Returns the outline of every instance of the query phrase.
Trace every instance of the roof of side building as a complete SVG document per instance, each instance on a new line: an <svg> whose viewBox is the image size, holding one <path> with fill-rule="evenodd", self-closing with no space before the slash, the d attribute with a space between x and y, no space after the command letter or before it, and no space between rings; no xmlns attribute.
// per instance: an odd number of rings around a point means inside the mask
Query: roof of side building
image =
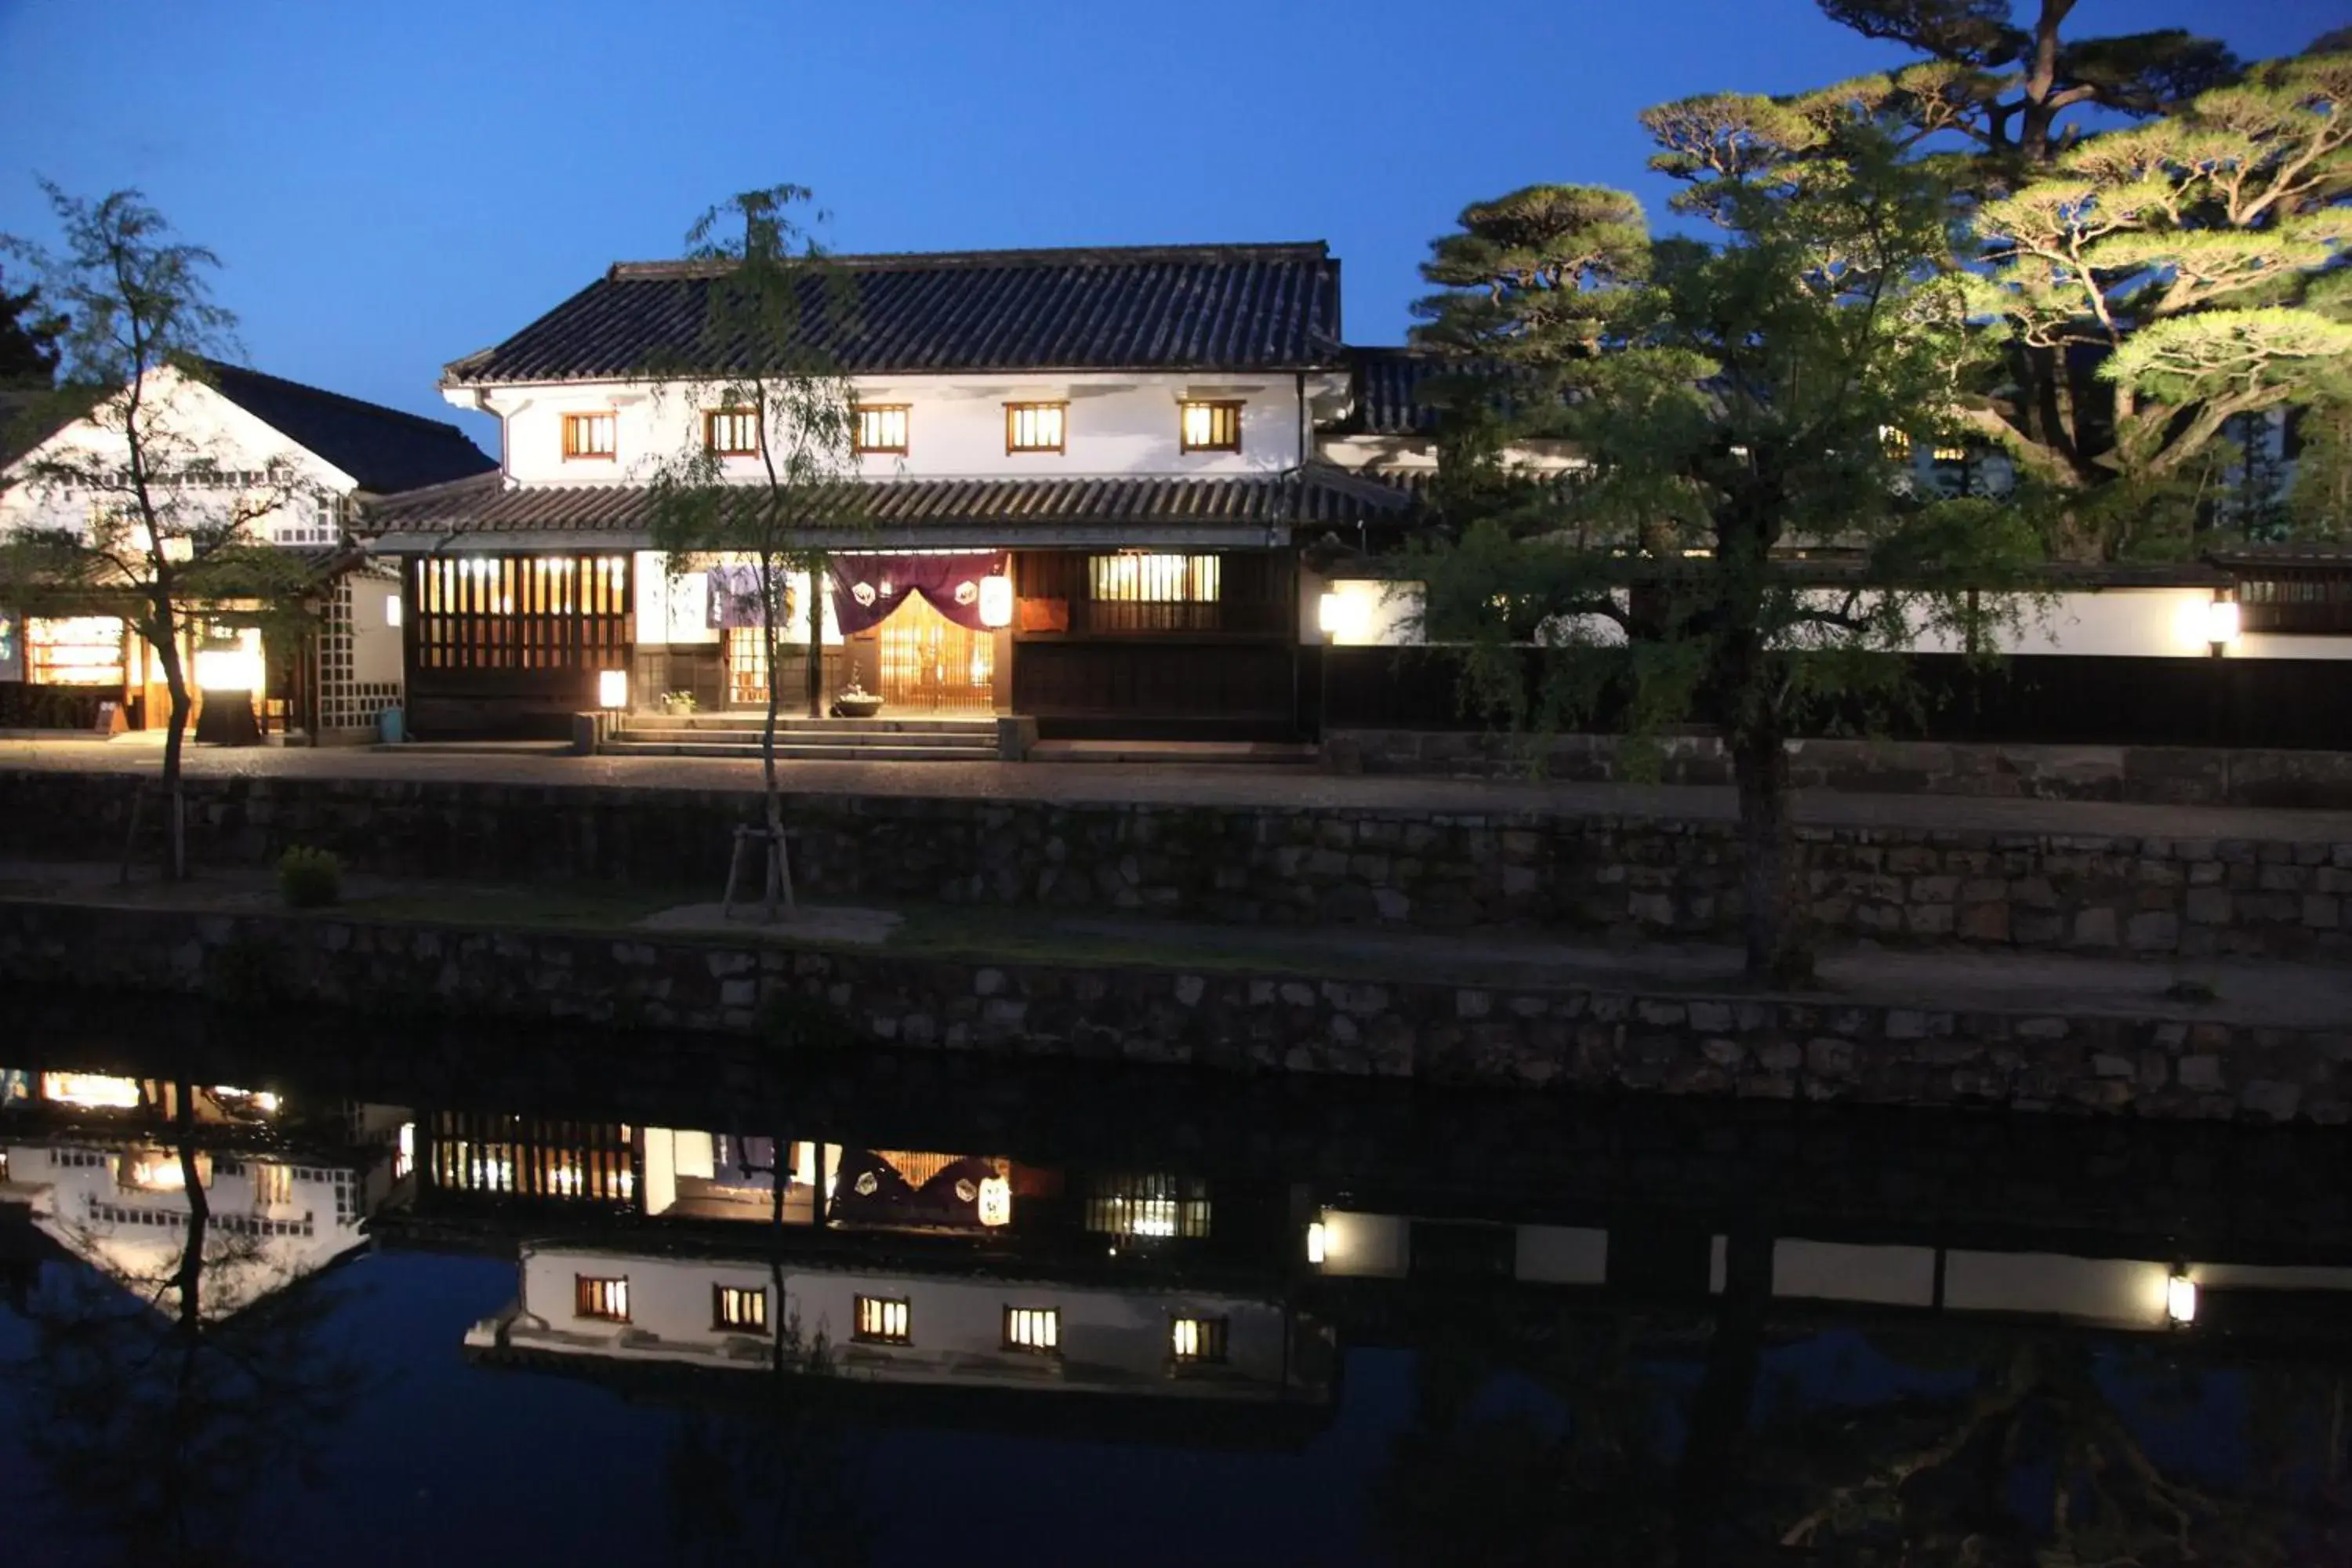
<svg viewBox="0 0 2352 1568"><path fill-rule="evenodd" d="M495 470L499 463L479 450L457 426L229 363L207 360L204 363L215 389L226 399L353 479L363 491L384 494L455 480Z"/></svg>

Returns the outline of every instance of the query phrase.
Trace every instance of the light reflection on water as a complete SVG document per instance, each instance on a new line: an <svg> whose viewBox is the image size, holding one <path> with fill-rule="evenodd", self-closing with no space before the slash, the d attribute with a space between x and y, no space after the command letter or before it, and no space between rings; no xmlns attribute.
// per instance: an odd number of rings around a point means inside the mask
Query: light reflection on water
<svg viewBox="0 0 2352 1568"><path fill-rule="evenodd" d="M966 1066L934 1084L921 1065L663 1089L567 1061L548 1091L320 1059L241 1061L231 1089L159 1047L135 1062L116 1047L75 1060L50 1050L0 1078L1 1469L16 1479L10 1542L41 1561L339 1561L695 1557L788 1547L812 1562L1664 1562L1970 1560L2346 1561L2346 1290L2352 1290L2352 1237L2333 1144L2299 1136L2156 1128L2014 1131L1986 1163L1987 1122L1654 1110L1308 1093ZM1013 1310L1054 1315L1053 1354L1008 1346ZM625 1280L625 1324L587 1314L596 1280ZM2167 1279L2201 1285L2195 1322L2169 1321Z"/></svg>

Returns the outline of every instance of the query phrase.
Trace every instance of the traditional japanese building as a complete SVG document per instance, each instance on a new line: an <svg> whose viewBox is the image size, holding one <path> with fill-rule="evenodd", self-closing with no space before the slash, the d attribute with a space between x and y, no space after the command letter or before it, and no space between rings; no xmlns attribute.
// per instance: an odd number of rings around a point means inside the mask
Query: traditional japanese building
<svg viewBox="0 0 2352 1568"><path fill-rule="evenodd" d="M193 605L182 656L199 697L252 705L255 728L324 738L373 736L381 713L403 703L398 574L352 547L349 526L367 499L481 473L496 466L455 426L226 363L205 362L198 377L166 367L147 374L142 395L156 407L172 461L190 464L186 473L164 477L175 519L241 514L253 538L300 557L317 629L305 636L268 638L233 606ZM161 728L169 706L162 662L105 595L73 613L35 615L0 595L0 729ZM121 489L80 488L57 479L59 470L98 475L129 459L119 424L96 417L59 428L16 458L0 479L0 531L80 529L124 503Z"/></svg>
<svg viewBox="0 0 2352 1568"><path fill-rule="evenodd" d="M1034 716L1045 735L1292 737L1311 719L1316 617L1297 564L1301 542L1360 529L1411 504L1403 490L1318 459L1318 429L1347 415L1355 376L1340 336L1339 264L1320 243L855 256L837 258L856 300L825 347L856 384L857 467L869 491L855 532L806 539L835 552L823 607L826 690L855 685L880 698L885 715ZM761 476L757 429L644 369L693 351L713 272L693 264L622 264L504 342L447 366L445 395L501 421L502 469L371 507L370 532L404 563L411 727L422 734L555 730L585 708L751 710L767 700L763 638L740 604L740 560L671 561L653 547L649 478L658 464L698 442L748 485ZM805 579L793 599L793 652L774 676L791 712L804 687Z"/></svg>

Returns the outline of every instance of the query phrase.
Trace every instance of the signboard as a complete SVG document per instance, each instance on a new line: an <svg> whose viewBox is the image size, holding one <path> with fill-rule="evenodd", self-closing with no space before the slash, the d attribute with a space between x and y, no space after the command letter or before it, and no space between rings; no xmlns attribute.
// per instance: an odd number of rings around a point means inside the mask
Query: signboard
<svg viewBox="0 0 2352 1568"><path fill-rule="evenodd" d="M26 679L23 618L13 611L0 608L0 681L21 682Z"/></svg>

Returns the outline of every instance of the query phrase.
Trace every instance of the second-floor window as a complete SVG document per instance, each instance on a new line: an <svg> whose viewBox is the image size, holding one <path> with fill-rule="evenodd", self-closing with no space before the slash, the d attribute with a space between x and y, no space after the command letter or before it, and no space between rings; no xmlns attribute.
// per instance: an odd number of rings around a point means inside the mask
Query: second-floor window
<svg viewBox="0 0 2352 1568"><path fill-rule="evenodd" d="M628 1282L625 1277L607 1278L575 1276L575 1315L580 1318L621 1322L629 1322Z"/></svg>
<svg viewBox="0 0 2352 1568"><path fill-rule="evenodd" d="M910 1343L910 1304L907 1300L862 1296L856 1297L853 1338L861 1342L893 1344Z"/></svg>
<svg viewBox="0 0 2352 1568"><path fill-rule="evenodd" d="M1222 1363L1227 1360L1228 1321L1225 1318L1178 1317L1171 1320L1170 1349L1171 1359L1180 1363Z"/></svg>
<svg viewBox="0 0 2352 1568"><path fill-rule="evenodd" d="M755 456L760 450L760 419L756 411L747 408L730 408L709 411L704 415L706 447L711 454L721 456Z"/></svg>
<svg viewBox="0 0 2352 1568"><path fill-rule="evenodd" d="M562 424L563 455L566 459L611 459L616 455L616 416L610 412L564 415Z"/></svg>
<svg viewBox="0 0 2352 1568"><path fill-rule="evenodd" d="M767 1324L767 1291L760 1288L740 1288L721 1285L714 1287L714 1327L722 1330L763 1329Z"/></svg>
<svg viewBox="0 0 2352 1568"><path fill-rule="evenodd" d="M1007 453L1030 452L1062 453L1065 449L1067 404L1060 402L1009 404L1005 405Z"/></svg>
<svg viewBox="0 0 2352 1568"><path fill-rule="evenodd" d="M1049 1355L1058 1351L1058 1308L1022 1308L1007 1306L1004 1310L1004 1347L1009 1350L1022 1350Z"/></svg>
<svg viewBox="0 0 2352 1568"><path fill-rule="evenodd" d="M858 405L856 409L856 450L862 454L905 454L908 448L908 406L902 405Z"/></svg>
<svg viewBox="0 0 2352 1568"><path fill-rule="evenodd" d="M1237 401L1187 401L1181 405L1181 449L1184 452L1239 452L1241 446L1241 403Z"/></svg>

